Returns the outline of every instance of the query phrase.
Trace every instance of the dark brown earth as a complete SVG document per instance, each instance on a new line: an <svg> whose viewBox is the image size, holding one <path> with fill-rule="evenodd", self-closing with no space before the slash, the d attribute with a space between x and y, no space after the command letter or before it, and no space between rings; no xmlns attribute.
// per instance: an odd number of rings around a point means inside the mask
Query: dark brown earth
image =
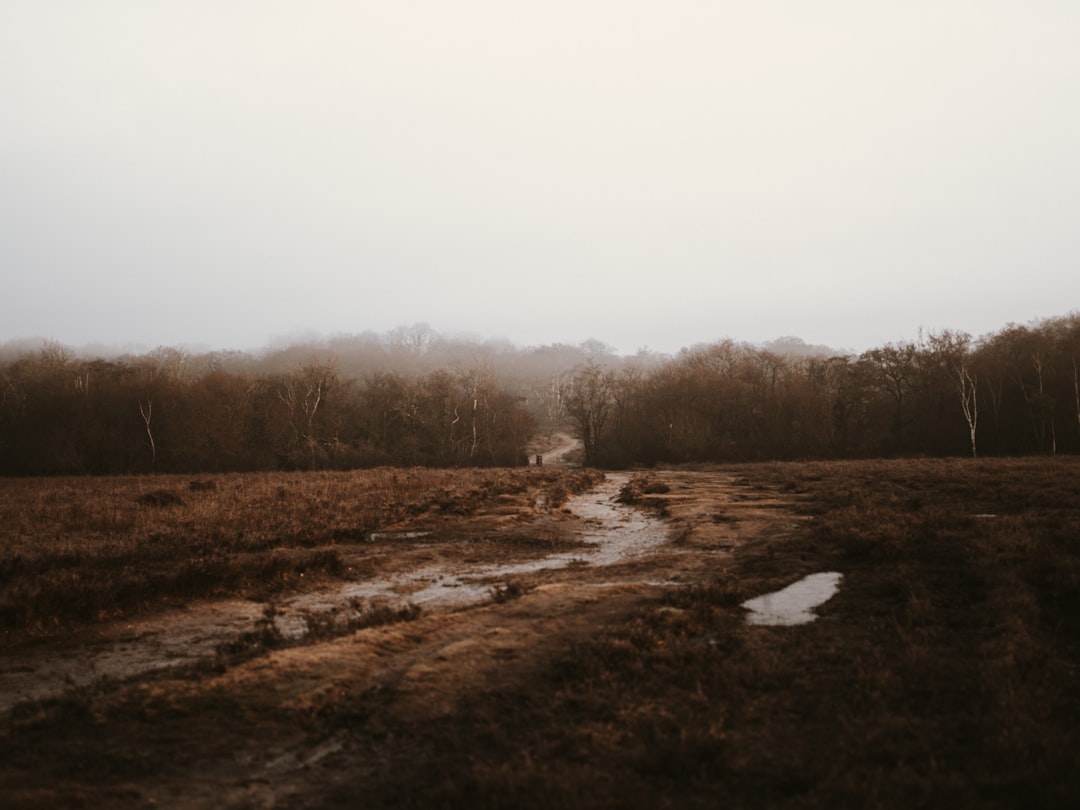
<svg viewBox="0 0 1080 810"><path fill-rule="evenodd" d="M1074 806L1080 784L1073 761L1080 734L1078 547L1080 476L1072 461L1050 464L934 462L766 465L614 476L592 496L570 500L565 519L589 545L544 568L535 557L499 561L441 561L459 589L487 591L483 599L433 599L419 613L335 637L189 661L185 665L85 685L14 706L0 738L0 789L10 807L453 807ZM844 584L811 625L748 627L742 602L824 569L842 571ZM620 535L652 538L607 558L595 547ZM622 489L633 505L607 503ZM392 606L408 604L415 580Z"/></svg>
<svg viewBox="0 0 1080 810"><path fill-rule="evenodd" d="M283 801L314 802L332 785L352 783L365 770L374 740L400 735L405 728L450 716L466 701L494 686L525 689L558 651L566 652L606 627L616 627L670 585L697 580L705 558L670 546L668 524L614 500L629 476L612 474L597 491L574 499L565 508L586 546L544 558L498 563L441 560L439 576L460 583L434 595L418 619L372 628L318 643L267 651L250 661L223 666L214 654L215 646L251 627L258 617L259 605L237 600L189 605L182 610L94 630L89 645L65 638L27 647L3 665L4 702L15 705L9 747L24 735L49 734L47 761L34 756L33 744L17 754L36 775L12 793L23 804L155 802L174 807L272 806ZM334 725L328 733L312 718L338 713L343 702L355 713L357 703L371 705L373 733L362 742ZM413 569L394 573L396 598L381 597L395 608L412 603L418 589ZM332 593L315 600L309 593L293 601L330 604ZM429 587L435 576L422 574L419 584ZM597 549L601 543L618 544L618 549ZM287 614L289 602L278 606L279 616Z"/></svg>

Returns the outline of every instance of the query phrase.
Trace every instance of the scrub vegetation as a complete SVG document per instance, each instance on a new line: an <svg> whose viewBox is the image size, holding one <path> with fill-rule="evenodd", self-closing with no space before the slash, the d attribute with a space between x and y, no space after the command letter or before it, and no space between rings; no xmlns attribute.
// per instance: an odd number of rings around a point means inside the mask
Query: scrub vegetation
<svg viewBox="0 0 1080 810"><path fill-rule="evenodd" d="M0 731L0 786L10 806L160 806L423 807L1075 807L1080 790L1074 755L1080 741L1080 467L1074 458L788 462L648 470L634 474L622 500L664 517L672 530L668 548L615 572L579 567L523 580L484 607L386 622L300 648L276 649L211 669L159 674L20 706ZM843 584L812 624L790 627L749 626L743 602L825 569L843 573ZM501 509L490 499L476 511L446 520L484 521Z"/></svg>
<svg viewBox="0 0 1080 810"><path fill-rule="evenodd" d="M532 437L571 428L582 443L585 464L613 468L642 464L925 456L1002 456L1080 452L1080 315L1074 314L1025 326L1012 325L978 339L947 330L849 355L788 338L761 347L729 340L686 348L674 356L617 357L600 343L518 349L508 345L448 341L421 327L268 352L259 357L236 353L193 354L165 347L141 356L88 359L53 343L33 351L0 351L0 475L356 469L382 465L511 466L527 463Z"/></svg>
<svg viewBox="0 0 1080 810"><path fill-rule="evenodd" d="M342 581L374 576L386 562L386 542L371 541L371 534L400 526L441 529L443 539L458 538L497 553L497 545L475 542L508 527L537 517L539 498L549 513L572 493L596 483L601 474L554 467L456 470L453 474L427 468L387 468L350 472L232 474L191 479L183 476L0 479L0 525L4 526L0 558L0 640L18 640L66 631L75 626L131 616L194 599L232 597L262 599L307 589L325 580Z"/></svg>

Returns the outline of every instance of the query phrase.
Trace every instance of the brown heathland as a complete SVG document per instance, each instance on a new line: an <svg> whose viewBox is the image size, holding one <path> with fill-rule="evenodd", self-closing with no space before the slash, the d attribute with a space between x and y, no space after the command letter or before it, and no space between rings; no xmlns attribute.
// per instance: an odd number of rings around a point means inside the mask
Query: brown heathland
<svg viewBox="0 0 1080 810"><path fill-rule="evenodd" d="M61 632L75 625L135 615L193 599L227 596L262 599L307 588L320 579L346 580L377 576L382 570L413 562L396 549L368 542L372 533L406 526L416 529L440 528L443 539L482 538L505 540L502 544L471 543L470 554L498 553L519 526L528 523L539 554L557 542L558 533L545 519L572 493L596 483L601 474L550 467L453 470L383 468L356 472L231 474L193 479L182 476L98 477L0 480L0 644Z"/></svg>
<svg viewBox="0 0 1080 810"><path fill-rule="evenodd" d="M357 806L586 807L1074 806L1080 794L1075 755L1080 738L1080 467L1076 459L928 460L749 465L640 473L624 488L624 500L666 517L671 542L653 555L605 572L587 565L523 577L486 604L453 612L426 612L332 637L81 690L15 708L0 731L0 788L12 806L341 807ZM184 505L140 506L150 512L189 508L207 493L224 500L232 488L267 487L259 510L237 510L234 529L249 537L283 537L310 528L311 545L279 543L274 553L338 551L347 569L323 575L348 578L375 576L405 551L381 553L373 571L352 572L340 538L317 515L349 510L348 479L316 476L269 485L259 476L216 479L217 490L180 492ZM402 528L437 521L447 541L423 546L424 562L472 554L528 557L547 545L568 546L575 521L563 513L551 522L538 513L535 497L484 495L466 516L436 503L395 521ZM748 627L741 602L818 571L841 571L844 582L813 623L795 627ZM76 534L63 527L98 507L58 493L71 482L34 482L59 516L36 540L30 519L4 549L4 598L31 566L34 545L63 547ZM321 492L309 523L281 506L299 489ZM140 487L180 488L115 480L115 504L130 504ZM574 489L556 473L537 487ZM44 619L17 627L20 633L52 626ZM421 472L450 482L461 474ZM481 529L501 542L477 542ZM28 483L4 482L12 493Z"/></svg>

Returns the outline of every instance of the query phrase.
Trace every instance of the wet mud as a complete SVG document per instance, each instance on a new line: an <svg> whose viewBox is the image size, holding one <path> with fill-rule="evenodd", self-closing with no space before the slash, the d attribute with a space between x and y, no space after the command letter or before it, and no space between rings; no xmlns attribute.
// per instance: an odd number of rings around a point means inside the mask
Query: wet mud
<svg viewBox="0 0 1080 810"><path fill-rule="evenodd" d="M0 664L0 712L8 711L21 702L57 696L71 689L88 687L103 680L119 681L150 672L193 664L213 657L217 651L262 628L273 630L286 640L298 640L307 634L314 620L347 622L374 608L400 609L415 605L427 613L460 610L492 601L507 584L543 573L592 581L593 586L617 585L620 579L597 572L645 558L668 543L669 526L661 520L621 504L614 500L628 476L611 473L599 487L570 499L564 507L580 521L580 545L569 551L517 562L483 564L460 561L423 566L370 580L350 582L335 588L308 592L274 604L234 600L201 603L139 620L105 626L77 637L31 644L10 652Z"/></svg>

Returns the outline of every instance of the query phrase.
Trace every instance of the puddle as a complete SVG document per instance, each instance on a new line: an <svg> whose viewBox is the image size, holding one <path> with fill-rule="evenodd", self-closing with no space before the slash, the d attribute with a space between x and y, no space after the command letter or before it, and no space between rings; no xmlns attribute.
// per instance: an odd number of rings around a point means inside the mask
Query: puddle
<svg viewBox="0 0 1080 810"><path fill-rule="evenodd" d="M287 638L299 638L308 631L304 615L356 609L355 599L373 606L404 607L412 603L426 610L455 610L490 601L495 587L507 579L544 570L610 566L650 553L666 543L669 529L661 520L638 512L613 500L629 476L609 473L607 480L591 491L571 498L565 506L586 522L582 540L587 544L570 552L507 565L455 565L454 573L433 565L377 581L353 582L332 590L304 594L275 605L274 625ZM94 641L73 646L71 641L45 642L0 662L0 712L5 712L24 699L39 699L62 693L67 688L88 686L105 678L120 679L188 663L213 655L217 647L251 631L263 617L264 606L253 602L227 601L194 605L188 609L100 629ZM376 539L416 539L428 533L396 532Z"/></svg>
<svg viewBox="0 0 1080 810"><path fill-rule="evenodd" d="M615 499L629 476L609 473L606 480L595 489L570 499L566 506L586 523L581 540L588 545L570 552L554 554L538 559L509 564L467 566L460 573L449 573L442 567L430 566L384 580L348 584L332 592L319 592L300 596L289 605L303 610L325 610L356 598L399 607L410 603L426 608L460 609L491 599L493 587L499 580L543 571L585 565L596 567L610 566L648 553L667 542L668 528L662 521L619 504Z"/></svg>
<svg viewBox="0 0 1080 810"><path fill-rule="evenodd" d="M810 575L781 590L746 601L741 605L751 611L746 620L749 625L789 626L802 624L814 621L818 617L812 611L836 594L843 575L835 571Z"/></svg>
<svg viewBox="0 0 1080 810"><path fill-rule="evenodd" d="M368 535L368 541L399 540L417 539L429 537L433 534L431 531L398 531L396 532L373 532Z"/></svg>

